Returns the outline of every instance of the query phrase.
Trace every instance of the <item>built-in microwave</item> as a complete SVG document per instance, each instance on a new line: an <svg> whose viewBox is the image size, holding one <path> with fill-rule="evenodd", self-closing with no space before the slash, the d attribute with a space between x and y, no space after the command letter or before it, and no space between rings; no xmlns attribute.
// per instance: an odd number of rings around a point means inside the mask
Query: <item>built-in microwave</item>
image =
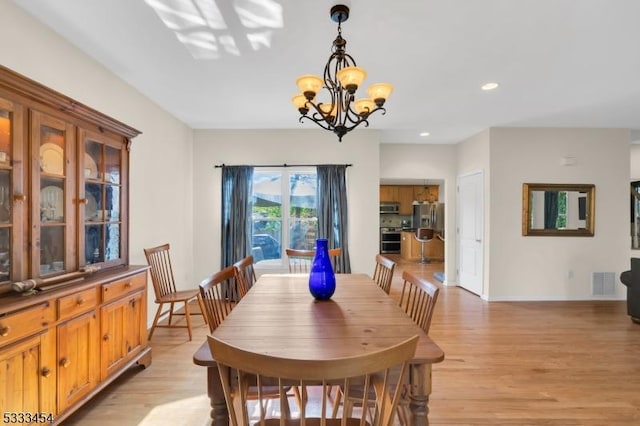
<svg viewBox="0 0 640 426"><path fill-rule="evenodd" d="M383 202L381 203L380 204L380 214L398 214L400 209L400 204L396 202Z"/></svg>

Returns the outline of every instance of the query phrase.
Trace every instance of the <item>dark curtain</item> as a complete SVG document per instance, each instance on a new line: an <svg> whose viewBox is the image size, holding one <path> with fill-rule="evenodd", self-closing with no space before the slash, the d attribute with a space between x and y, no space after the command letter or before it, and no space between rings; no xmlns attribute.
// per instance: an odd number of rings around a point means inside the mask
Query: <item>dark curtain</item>
<svg viewBox="0 0 640 426"><path fill-rule="evenodd" d="M251 254L252 209L251 200L253 177L253 167L247 166L222 166L222 203L221 238L222 252L221 267L227 267Z"/></svg>
<svg viewBox="0 0 640 426"><path fill-rule="evenodd" d="M342 273L351 273L348 245L348 215L346 189L346 165L319 165L317 169L317 192L318 214L318 238L326 238L329 243L329 248L341 248L341 255L337 262L337 270Z"/></svg>
<svg viewBox="0 0 640 426"><path fill-rule="evenodd" d="M544 229L555 229L557 228L556 224L558 215L558 191L545 191L544 214Z"/></svg>

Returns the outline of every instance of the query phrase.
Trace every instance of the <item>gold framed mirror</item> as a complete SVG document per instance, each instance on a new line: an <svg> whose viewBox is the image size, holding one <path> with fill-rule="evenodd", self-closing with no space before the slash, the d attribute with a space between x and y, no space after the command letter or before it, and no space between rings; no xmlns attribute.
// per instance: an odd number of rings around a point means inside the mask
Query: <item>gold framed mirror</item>
<svg viewBox="0 0 640 426"><path fill-rule="evenodd" d="M594 236L595 192L595 184L563 184L523 183L522 236Z"/></svg>

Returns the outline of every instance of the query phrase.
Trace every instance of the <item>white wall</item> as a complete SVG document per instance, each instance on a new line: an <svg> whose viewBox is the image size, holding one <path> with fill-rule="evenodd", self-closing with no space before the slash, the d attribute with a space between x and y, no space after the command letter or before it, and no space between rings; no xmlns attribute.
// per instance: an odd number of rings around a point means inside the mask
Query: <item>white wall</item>
<svg viewBox="0 0 640 426"><path fill-rule="evenodd" d="M166 242L171 243L174 269L180 288L193 287L192 243L193 232L192 219L192 130L160 108L143 95L105 69L99 64L35 20L10 1L0 0L0 39L5 40L0 55L1 65L9 68L142 131L141 135L134 139L131 150L130 215L130 260L132 264L146 264L143 248ZM149 317L154 313L153 292L149 291Z"/></svg>
<svg viewBox="0 0 640 426"><path fill-rule="evenodd" d="M631 181L635 181L640 180L640 143L630 144L630 175Z"/></svg>
<svg viewBox="0 0 640 426"><path fill-rule="evenodd" d="M194 240L195 275L202 278L220 269L221 237L220 207L221 199L221 170L213 167L217 164L237 165L278 164L353 164L347 169L349 233L349 245L352 271L372 274L375 264L375 256L379 251L378 241L379 235L378 210L379 188L379 147L378 132L370 130L360 130L347 134L341 144L332 133L322 130L194 130L194 143L193 183L194 191L194 226L197 231Z"/></svg>
<svg viewBox="0 0 640 426"><path fill-rule="evenodd" d="M456 148L452 145L385 144L380 144L380 179L444 179L444 185L440 187L439 201L445 204L445 284L455 283L456 248L455 244L456 200Z"/></svg>
<svg viewBox="0 0 640 426"><path fill-rule="evenodd" d="M618 281L619 273L628 268L629 239L628 234L629 131L614 129L570 129L492 128L490 134L490 157L491 171L490 186L486 189L490 195L490 242L484 249L490 251L490 279L489 300L546 300L591 299L591 276L593 272L616 272L616 298L624 298L624 288ZM542 237L521 235L522 185L526 183L574 183L595 184L595 237ZM575 164L571 166L560 165L564 156L575 157Z"/></svg>

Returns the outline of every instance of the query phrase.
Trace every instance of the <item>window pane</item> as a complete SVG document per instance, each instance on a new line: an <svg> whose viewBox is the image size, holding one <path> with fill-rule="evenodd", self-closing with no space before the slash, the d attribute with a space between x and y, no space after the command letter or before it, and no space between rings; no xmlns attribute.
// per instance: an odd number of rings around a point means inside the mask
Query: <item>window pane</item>
<svg viewBox="0 0 640 426"><path fill-rule="evenodd" d="M0 228L0 281L5 281L9 280L11 275L10 254L11 228Z"/></svg>
<svg viewBox="0 0 640 426"><path fill-rule="evenodd" d="M282 258L282 174L279 172L273 172L255 171L253 183L253 205L252 216L253 220L252 241L252 254L256 263L265 260Z"/></svg>
<svg viewBox="0 0 640 426"><path fill-rule="evenodd" d="M558 194L558 215L556 223L556 229L565 229L567 224L566 225L567 205L567 191L560 191Z"/></svg>
<svg viewBox="0 0 640 426"><path fill-rule="evenodd" d="M105 240L106 238L105 251L105 260L114 260L120 258L120 225L111 223L105 225L106 229Z"/></svg>
<svg viewBox="0 0 640 426"><path fill-rule="evenodd" d="M289 177L289 248L302 249L314 249L317 232L317 218L316 195L317 180L315 173L291 173Z"/></svg>
<svg viewBox="0 0 640 426"><path fill-rule="evenodd" d="M252 197L253 205L252 253L256 263L261 262L265 265L269 263L275 266L282 266L284 248L309 249L314 249L317 232L317 218L316 195L317 179L315 171L285 169L275 171L254 170L253 191Z"/></svg>
<svg viewBox="0 0 640 426"><path fill-rule="evenodd" d="M40 261L40 275L44 275L54 271L53 266L53 262L62 262L64 259L64 226L42 226L41 229L40 244L41 248Z"/></svg>
<svg viewBox="0 0 640 426"><path fill-rule="evenodd" d="M104 220L112 221L116 221L120 220L120 187L113 185L106 185L106 201L105 199L107 214Z"/></svg>

